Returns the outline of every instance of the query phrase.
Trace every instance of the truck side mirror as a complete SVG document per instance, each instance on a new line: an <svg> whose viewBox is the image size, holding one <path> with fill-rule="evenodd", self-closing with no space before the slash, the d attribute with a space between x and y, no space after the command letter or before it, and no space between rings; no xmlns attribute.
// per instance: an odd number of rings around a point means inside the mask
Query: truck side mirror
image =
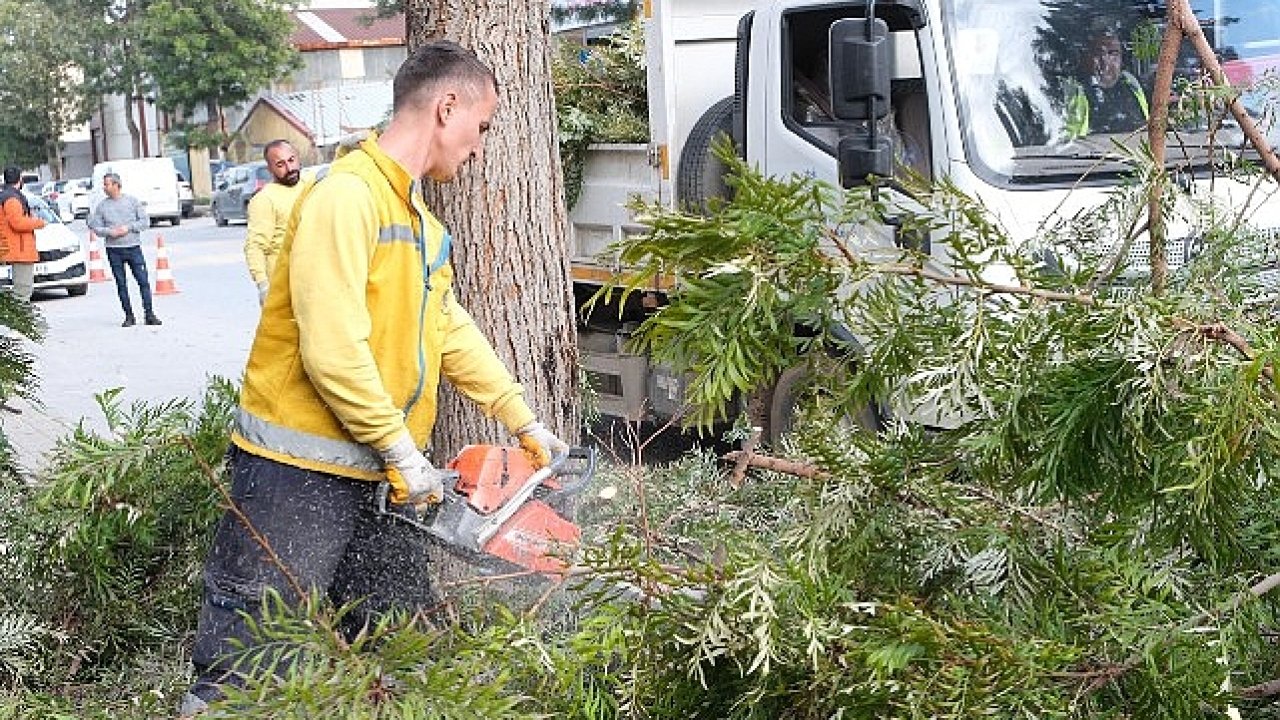
<svg viewBox="0 0 1280 720"><path fill-rule="evenodd" d="M867 176L891 177L893 170L894 155L892 144L887 136L879 135L873 138L865 129L846 135L839 140L837 154L841 186L849 188L865 184Z"/></svg>
<svg viewBox="0 0 1280 720"><path fill-rule="evenodd" d="M837 147L837 155L841 185L846 188L864 184L868 175L892 177L894 157L892 144L889 139L876 132L876 122L889 114L891 107L891 81L892 62L888 25L881 19L847 18L831 24L829 41L832 108L834 116L854 126L844 130Z"/></svg>
<svg viewBox="0 0 1280 720"><path fill-rule="evenodd" d="M839 120L856 121L874 121L888 114L890 107L890 84L892 64L887 23L879 19L848 18L836 21L831 25L829 38L830 68L833 113Z"/></svg>

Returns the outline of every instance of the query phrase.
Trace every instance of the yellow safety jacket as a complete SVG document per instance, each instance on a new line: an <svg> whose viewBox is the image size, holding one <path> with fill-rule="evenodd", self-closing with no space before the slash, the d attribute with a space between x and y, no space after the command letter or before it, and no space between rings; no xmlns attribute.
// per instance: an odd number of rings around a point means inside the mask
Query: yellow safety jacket
<svg viewBox="0 0 1280 720"><path fill-rule="evenodd" d="M278 182L271 182L258 191L250 201L247 210L247 231L244 252L251 277L256 284L267 281L277 260L294 204L308 185L307 181L301 180L292 187Z"/></svg>
<svg viewBox="0 0 1280 720"><path fill-rule="evenodd" d="M232 441L243 450L297 467L368 480L384 480L384 466L378 451L388 447L407 429L420 449L428 444L436 416L436 397L440 374L513 432L534 419L520 388L452 292L448 234L424 206L417 182L371 138L330 166L326 177L309 187L295 207L248 359Z"/></svg>

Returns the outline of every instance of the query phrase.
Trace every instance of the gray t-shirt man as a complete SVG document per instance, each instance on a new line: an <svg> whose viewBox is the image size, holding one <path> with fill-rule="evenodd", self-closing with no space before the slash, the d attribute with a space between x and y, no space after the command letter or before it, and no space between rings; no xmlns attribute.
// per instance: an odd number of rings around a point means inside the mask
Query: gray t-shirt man
<svg viewBox="0 0 1280 720"><path fill-rule="evenodd" d="M103 239L109 264L114 277L121 306L125 316L122 326L129 327L136 324L125 273L127 267L138 286L144 311L146 325L162 325L161 321L154 313L150 285L144 257L141 248L140 233L151 224L142 205L135 197L123 193L120 177L114 173L106 173L103 177L103 188L107 197L100 201L88 221L90 230Z"/></svg>
<svg viewBox="0 0 1280 720"><path fill-rule="evenodd" d="M105 248L117 248L137 246L141 245L140 233L151 225L142 203L132 196L121 192L114 197L107 196L99 202L87 223L89 228L99 237L103 239Z"/></svg>

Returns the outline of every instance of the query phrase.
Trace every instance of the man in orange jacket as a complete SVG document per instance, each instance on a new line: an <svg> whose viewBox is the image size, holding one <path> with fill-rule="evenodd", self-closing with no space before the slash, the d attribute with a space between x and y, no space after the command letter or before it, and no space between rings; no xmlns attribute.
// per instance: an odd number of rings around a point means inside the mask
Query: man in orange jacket
<svg viewBox="0 0 1280 720"><path fill-rule="evenodd" d="M13 290L16 297L26 301L30 300L34 288L35 263L39 260L34 231L45 226L45 221L31 215L28 202L22 191L21 169L15 166L6 166L3 171L4 187L0 189L0 261L10 264L12 271Z"/></svg>

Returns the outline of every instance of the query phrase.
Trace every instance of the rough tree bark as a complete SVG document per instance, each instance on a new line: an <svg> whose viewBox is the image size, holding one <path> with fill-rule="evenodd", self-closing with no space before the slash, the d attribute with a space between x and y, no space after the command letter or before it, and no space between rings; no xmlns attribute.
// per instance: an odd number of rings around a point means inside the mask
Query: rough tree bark
<svg viewBox="0 0 1280 720"><path fill-rule="evenodd" d="M410 50L429 39L445 37L472 49L494 70L499 82L499 106L481 158L466 166L455 181L446 185L426 184L427 203L454 236L455 292L526 390L526 398L544 424L571 443L579 437L576 336L569 268L568 229L556 135L551 76L549 0L406 0L406 28ZM509 434L446 386L442 393L433 444L433 458L440 462L468 443L510 443Z"/></svg>

